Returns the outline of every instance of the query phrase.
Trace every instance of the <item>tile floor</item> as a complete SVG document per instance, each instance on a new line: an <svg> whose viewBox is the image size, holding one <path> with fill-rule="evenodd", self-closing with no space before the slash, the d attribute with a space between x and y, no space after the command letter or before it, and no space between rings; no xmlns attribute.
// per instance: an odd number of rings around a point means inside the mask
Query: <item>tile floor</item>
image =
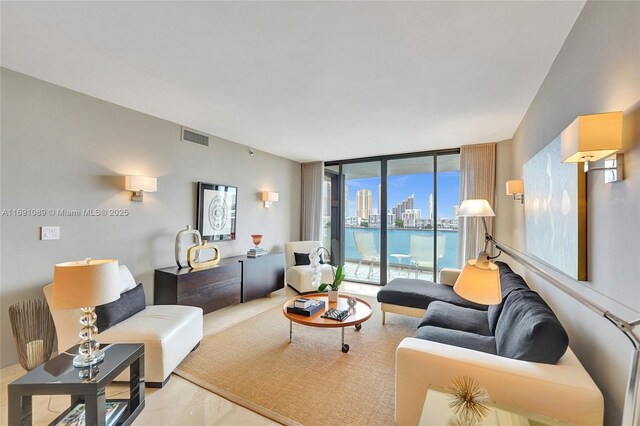
<svg viewBox="0 0 640 426"><path fill-rule="evenodd" d="M146 425L154 426L167 425L185 426L192 425L268 425L276 423L238 405L232 403L173 374L167 384L161 389L145 388L145 407L133 424L137 426ZM235 305L204 315L204 335L216 332L280 304L298 293L287 287L268 296L243 304ZM47 425L69 406L69 396L38 396L33 398L33 425ZM25 373L19 364L0 370L0 425L7 425L7 385ZM381 287L344 281L343 289L348 292L374 296ZM128 393L127 384L115 384L107 387L107 398L115 397L126 398Z"/></svg>

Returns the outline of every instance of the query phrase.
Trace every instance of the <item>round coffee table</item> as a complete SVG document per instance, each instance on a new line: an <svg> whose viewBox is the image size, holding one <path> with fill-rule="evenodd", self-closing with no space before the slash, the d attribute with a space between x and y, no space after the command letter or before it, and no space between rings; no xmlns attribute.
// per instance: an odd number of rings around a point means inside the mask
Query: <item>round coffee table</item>
<svg viewBox="0 0 640 426"><path fill-rule="evenodd" d="M290 328L289 332L290 342L292 341L292 326L293 322L306 326L325 328L342 328L341 349L343 353L349 352L349 345L344 343L344 331L346 327L355 326L356 331L360 331L363 323L371 317L372 311L370 306L364 299L356 298L357 302L354 313L353 313L343 321L339 321L320 317L324 312L331 308L342 310L349 309L347 299L351 296L343 295L339 295L338 302L328 302L328 296L326 292L316 294L297 296L287 301L283 306L283 313L286 318L290 320ZM309 317L302 315L287 312L287 307L292 305L296 299L302 297L312 299L324 300L325 304L325 309L317 312L313 315Z"/></svg>

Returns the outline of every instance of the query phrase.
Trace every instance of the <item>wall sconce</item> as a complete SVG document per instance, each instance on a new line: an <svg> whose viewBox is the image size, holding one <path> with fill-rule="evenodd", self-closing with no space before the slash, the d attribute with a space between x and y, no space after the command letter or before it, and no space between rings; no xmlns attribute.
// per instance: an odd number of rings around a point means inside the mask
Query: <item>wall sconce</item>
<svg viewBox="0 0 640 426"><path fill-rule="evenodd" d="M512 195L514 200L518 200L521 201L521 204L524 204L524 185L523 180L510 180L506 182L506 195Z"/></svg>
<svg viewBox="0 0 640 426"><path fill-rule="evenodd" d="M605 183L615 182L623 179L623 154L616 154L622 147L622 111L578 116L561 134L561 158L564 163L573 162L584 162L584 172L600 170L605 170ZM588 163L606 158L604 167L590 168Z"/></svg>
<svg viewBox="0 0 640 426"><path fill-rule="evenodd" d="M264 203L264 208L268 208L271 206L272 202L278 202L279 200L279 194L276 192L272 192L266 191L261 193L261 199Z"/></svg>
<svg viewBox="0 0 640 426"><path fill-rule="evenodd" d="M153 177L133 176L126 176L125 181L125 190L132 191L131 201L139 202L143 201L143 192L157 192L157 179Z"/></svg>

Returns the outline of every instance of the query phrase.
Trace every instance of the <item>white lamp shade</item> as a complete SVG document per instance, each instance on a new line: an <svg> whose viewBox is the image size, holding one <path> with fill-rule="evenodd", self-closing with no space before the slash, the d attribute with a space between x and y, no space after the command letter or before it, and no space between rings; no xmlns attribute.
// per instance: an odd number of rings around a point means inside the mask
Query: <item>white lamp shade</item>
<svg viewBox="0 0 640 426"><path fill-rule="evenodd" d="M622 112L611 112L606 113L578 116L561 134L561 158L563 162L575 162L596 161L614 154L622 148Z"/></svg>
<svg viewBox="0 0 640 426"><path fill-rule="evenodd" d="M275 192L271 192L265 191L266 192L262 192L262 201L269 202L278 202L279 200L279 193Z"/></svg>
<svg viewBox="0 0 640 426"><path fill-rule="evenodd" d="M482 269L475 266L475 260L470 260L464 267L457 280L453 288L455 293L463 298L479 304L488 305L493 305L501 303L502 299L501 294L499 271L498 267L493 263L489 263L489 269Z"/></svg>
<svg viewBox="0 0 640 426"><path fill-rule="evenodd" d="M96 260L88 259L83 261L66 262L55 265L52 292L52 304L54 309L67 309L89 307L93 307L117 300L120 296L119 285L119 274L118 261L113 259L102 259Z"/></svg>
<svg viewBox="0 0 640 426"><path fill-rule="evenodd" d="M132 191L157 192L157 178L152 177L136 176L126 176L125 181L125 190Z"/></svg>
<svg viewBox="0 0 640 426"><path fill-rule="evenodd" d="M506 195L516 195L523 194L524 192L524 185L523 180L510 180L506 182Z"/></svg>
<svg viewBox="0 0 640 426"><path fill-rule="evenodd" d="M491 217L495 216L495 214L487 200L481 199L472 199L468 200L464 200L460 206L458 212L458 217Z"/></svg>

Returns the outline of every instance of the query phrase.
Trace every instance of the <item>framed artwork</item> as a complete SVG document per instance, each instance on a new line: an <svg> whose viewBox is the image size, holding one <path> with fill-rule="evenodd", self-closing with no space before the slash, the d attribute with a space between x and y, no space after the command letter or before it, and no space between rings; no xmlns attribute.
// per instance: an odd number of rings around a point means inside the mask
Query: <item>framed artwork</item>
<svg viewBox="0 0 640 426"><path fill-rule="evenodd" d="M197 228L200 232L203 240L214 241L234 240L236 237L236 229L237 187L198 182L197 187Z"/></svg>
<svg viewBox="0 0 640 426"><path fill-rule="evenodd" d="M576 280L587 281L586 212L586 177L581 163L562 163L560 156L560 137L558 137L534 156L524 165L523 172L525 199L525 222L526 250L536 257Z"/></svg>

